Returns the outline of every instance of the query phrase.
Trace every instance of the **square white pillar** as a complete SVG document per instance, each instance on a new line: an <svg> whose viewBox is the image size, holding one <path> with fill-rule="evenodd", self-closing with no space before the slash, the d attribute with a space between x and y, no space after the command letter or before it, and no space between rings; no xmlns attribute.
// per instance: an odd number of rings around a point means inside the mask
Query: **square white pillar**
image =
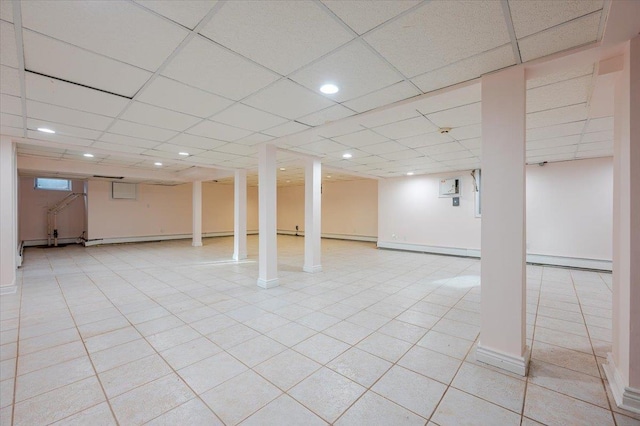
<svg viewBox="0 0 640 426"><path fill-rule="evenodd" d="M303 271L311 273L322 271L321 260L321 163L319 159L307 159L305 166L305 252Z"/></svg>
<svg viewBox="0 0 640 426"><path fill-rule="evenodd" d="M242 260L247 258L247 197L246 170L236 170L234 176L234 248L233 259L237 261Z"/></svg>
<svg viewBox="0 0 640 426"><path fill-rule="evenodd" d="M193 228L192 233L192 246L199 247L203 245L202 242L202 181L196 181L192 183L192 212L193 216L192 225Z"/></svg>
<svg viewBox="0 0 640 426"><path fill-rule="evenodd" d="M482 217L481 246L481 332L476 356L479 361L522 375L528 374L529 351L526 345L526 247L525 148L525 107L526 95L525 72L524 67L515 67L482 77Z"/></svg>
<svg viewBox="0 0 640 426"><path fill-rule="evenodd" d="M275 146L266 144L259 147L259 257L258 261L259 265L259 274L257 285L263 288L270 288L278 285L277 264L277 234L276 230L277 210L277 198L276 163L277 150Z"/></svg>
<svg viewBox="0 0 640 426"><path fill-rule="evenodd" d="M617 77L615 92L614 122L613 261L613 296L612 349L604 369L618 407L640 414L640 201L640 35L625 44L623 68Z"/></svg>
<svg viewBox="0 0 640 426"><path fill-rule="evenodd" d="M17 257L19 242L18 244L17 223L17 161L16 146L9 137L2 136L0 139L0 288L2 288L2 293L11 292L15 289L16 281Z"/></svg>

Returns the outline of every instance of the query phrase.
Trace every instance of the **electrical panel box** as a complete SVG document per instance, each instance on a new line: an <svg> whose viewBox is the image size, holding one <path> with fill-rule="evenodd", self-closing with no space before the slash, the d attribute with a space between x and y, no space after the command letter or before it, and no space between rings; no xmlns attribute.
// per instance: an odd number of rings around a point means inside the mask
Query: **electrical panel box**
<svg viewBox="0 0 640 426"><path fill-rule="evenodd" d="M137 185L133 183L112 182L112 199L131 199L135 200L137 197Z"/></svg>
<svg viewBox="0 0 640 426"><path fill-rule="evenodd" d="M450 178L448 179L441 179L439 186L439 197L458 197L461 195L460 190L460 178Z"/></svg>

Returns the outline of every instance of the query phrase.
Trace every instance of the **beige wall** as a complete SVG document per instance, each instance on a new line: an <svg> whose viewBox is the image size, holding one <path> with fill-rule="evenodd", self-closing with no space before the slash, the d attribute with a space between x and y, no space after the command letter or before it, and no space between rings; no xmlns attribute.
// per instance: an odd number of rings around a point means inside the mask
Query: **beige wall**
<svg viewBox="0 0 640 426"><path fill-rule="evenodd" d="M35 183L33 177L19 177L19 198L18 207L20 240L28 242L47 240L47 209L70 194L65 191L43 190L33 188ZM82 235L85 228L85 207L83 198L78 198L64 210L59 213L57 219L57 226L60 238L76 238ZM84 192L84 181L74 180L72 184L72 191L80 193Z"/></svg>
<svg viewBox="0 0 640 426"><path fill-rule="evenodd" d="M376 237L378 225L378 180L364 179L352 181L322 182L322 235L349 236ZM278 206L277 229L283 231L294 231L297 224L300 231L304 231L304 186L278 187L277 200Z"/></svg>
<svg viewBox="0 0 640 426"><path fill-rule="evenodd" d="M97 181L89 181L88 211L89 215L88 223L89 239L182 235L192 233L192 184L185 184L170 186L137 184L137 200L111 199L111 182ZM206 181L203 185L203 233L226 232L233 232L233 185L224 185ZM257 230L257 192L255 188L248 188L247 214L249 231Z"/></svg>

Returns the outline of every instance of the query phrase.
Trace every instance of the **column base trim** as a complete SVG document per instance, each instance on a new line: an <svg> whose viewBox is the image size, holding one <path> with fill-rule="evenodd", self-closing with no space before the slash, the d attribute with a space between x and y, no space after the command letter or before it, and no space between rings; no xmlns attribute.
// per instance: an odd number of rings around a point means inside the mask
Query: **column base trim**
<svg viewBox="0 0 640 426"><path fill-rule="evenodd" d="M322 267L321 265L309 266L305 266L307 265L303 266L303 270L304 272L313 273L320 272L322 271Z"/></svg>
<svg viewBox="0 0 640 426"><path fill-rule="evenodd" d="M488 364L495 367L503 369L522 376L527 376L530 358L530 348L526 346L524 355L520 357L515 356L483 347L479 343L476 352L476 359L481 362Z"/></svg>
<svg viewBox="0 0 640 426"><path fill-rule="evenodd" d="M15 294L17 291L17 285L13 284L12 285L0 286L0 295L4 295Z"/></svg>
<svg viewBox="0 0 640 426"><path fill-rule="evenodd" d="M279 281L278 277L273 279L268 280L258 279L257 281L257 285L262 288L267 289L276 287L279 285Z"/></svg>
<svg viewBox="0 0 640 426"><path fill-rule="evenodd" d="M195 247L199 247L203 246L203 243L201 242L192 242L192 246Z"/></svg>
<svg viewBox="0 0 640 426"><path fill-rule="evenodd" d="M234 253L232 257L233 260L238 261L247 259L248 257L246 253L244 254L238 254Z"/></svg>
<svg viewBox="0 0 640 426"><path fill-rule="evenodd" d="M622 378L617 367L616 366L611 353L608 353L607 359L607 363L603 364L603 367L617 406L622 409L638 414L640 414L640 389L635 389L624 385Z"/></svg>

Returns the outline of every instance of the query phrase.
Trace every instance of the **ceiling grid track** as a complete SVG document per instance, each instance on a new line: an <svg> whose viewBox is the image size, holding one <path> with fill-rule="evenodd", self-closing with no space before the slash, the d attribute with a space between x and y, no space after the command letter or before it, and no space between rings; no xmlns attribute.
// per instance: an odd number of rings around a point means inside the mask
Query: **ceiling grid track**
<svg viewBox="0 0 640 426"><path fill-rule="evenodd" d="M21 101L23 124L23 137L27 138L27 118L26 95L25 64L22 28L22 17L20 0L12 0L13 15L14 23L14 28L19 69L19 76L21 97Z"/></svg>
<svg viewBox="0 0 640 426"><path fill-rule="evenodd" d="M508 0L501 0L501 4L504 17L507 28L511 42L512 50L517 64L521 64L522 60L513 22L510 9Z"/></svg>

